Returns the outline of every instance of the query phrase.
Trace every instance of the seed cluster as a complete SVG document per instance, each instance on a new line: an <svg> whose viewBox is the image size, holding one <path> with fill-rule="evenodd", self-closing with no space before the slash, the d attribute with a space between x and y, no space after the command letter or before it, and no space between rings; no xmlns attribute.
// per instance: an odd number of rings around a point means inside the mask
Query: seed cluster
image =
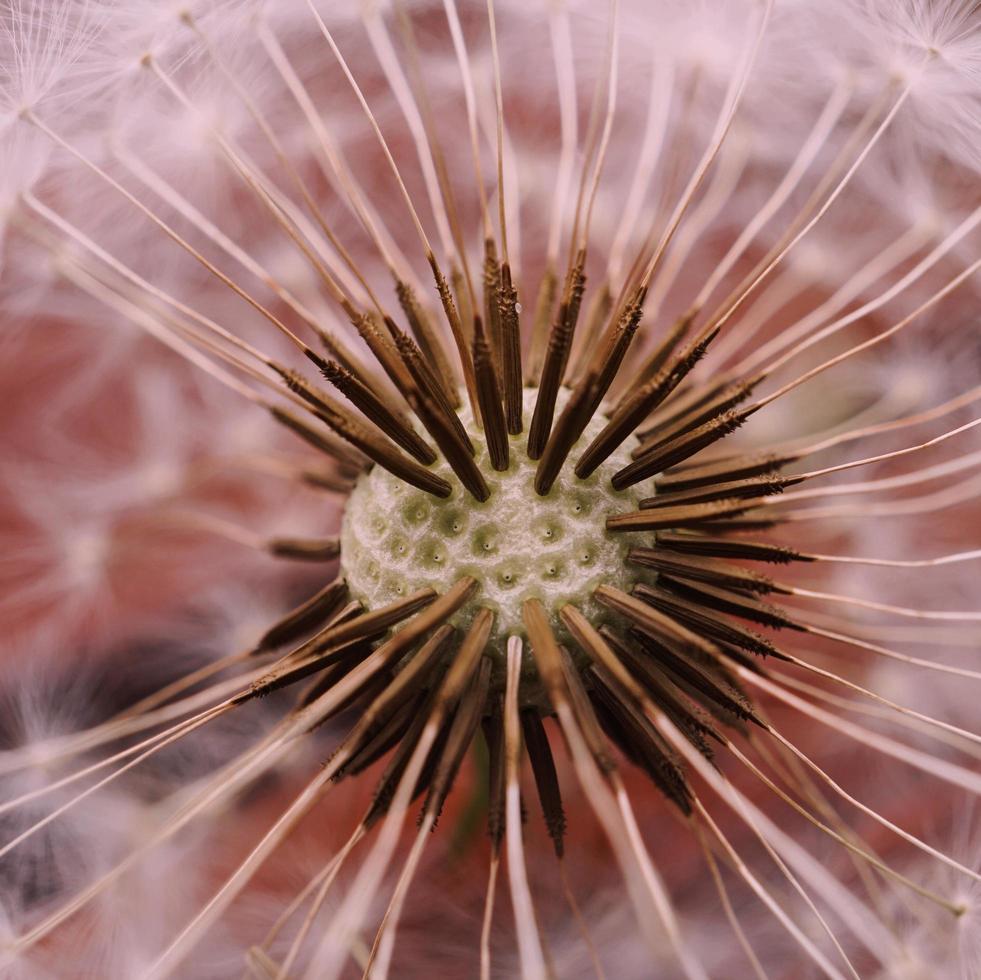
<svg viewBox="0 0 981 980"><path fill-rule="evenodd" d="M491 467L485 440L467 405L459 414L474 443L475 459L491 493L486 501L477 501L454 480L449 465L441 460L432 470L453 484L451 496L442 499L408 485L379 466L362 475L347 502L341 536L342 570L352 595L372 609L387 605L424 587L442 591L447 583L468 575L482 582L479 594L454 617L453 624L466 629L479 605L496 612L490 643L501 657L507 635L522 634L521 605L534 597L549 611L574 602L595 621L604 622L603 608L592 596L601 583L627 590L638 580L641 569L626 561L632 536L607 532L604 519L617 512L634 509L646 493L641 486L618 492L610 484L610 475L630 461L628 448L622 447L586 480L579 480L565 467L546 496L539 496L534 488L537 464L526 455L527 433L510 437L509 467L500 473ZM580 452L603 428L604 420L597 416L590 421L573 449ZM524 413L530 417L538 393L536 388L524 389ZM569 397L568 388L561 391L557 403L561 411Z"/></svg>

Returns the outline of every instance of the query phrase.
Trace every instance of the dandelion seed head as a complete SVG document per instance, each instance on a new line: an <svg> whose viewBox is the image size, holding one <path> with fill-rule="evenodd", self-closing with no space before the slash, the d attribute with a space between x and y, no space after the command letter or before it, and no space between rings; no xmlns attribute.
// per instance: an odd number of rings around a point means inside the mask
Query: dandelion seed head
<svg viewBox="0 0 981 980"><path fill-rule="evenodd" d="M0 752L0 851L6 952L28 976L63 975L66 962L96 976L291 976L335 980L355 965L375 980L392 975L593 975L593 956L617 976L916 975L970 968L977 951L976 860L945 833L977 793L975 553L969 535L978 481L977 316L978 15L970 3L860 0L708 3L330 2L13 1L0 16L0 213L5 392L0 613L11 634L8 719L20 719Z"/></svg>

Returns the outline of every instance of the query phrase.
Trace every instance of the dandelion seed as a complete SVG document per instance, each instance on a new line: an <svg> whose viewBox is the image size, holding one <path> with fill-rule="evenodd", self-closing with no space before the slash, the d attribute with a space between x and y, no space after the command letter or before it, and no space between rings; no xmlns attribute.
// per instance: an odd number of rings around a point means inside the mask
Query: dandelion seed
<svg viewBox="0 0 981 980"><path fill-rule="evenodd" d="M957 827L973 842L981 737L976 724L978 413L978 12L970 2L793 2L549 4L543 11L494 0L181 4L15 1L0 12L0 295L8 316L3 516L12 528L0 570L8 635L0 854L5 887L0 963L14 975L309 977L452 976L926 976L941 943L945 976L977 966L977 848L948 846ZM98 670L99 683L54 681Z"/></svg>

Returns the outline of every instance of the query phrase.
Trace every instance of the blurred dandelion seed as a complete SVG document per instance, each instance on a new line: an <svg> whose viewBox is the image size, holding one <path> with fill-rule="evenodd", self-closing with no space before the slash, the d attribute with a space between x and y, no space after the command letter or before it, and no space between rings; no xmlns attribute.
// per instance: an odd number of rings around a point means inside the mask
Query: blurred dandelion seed
<svg viewBox="0 0 981 980"><path fill-rule="evenodd" d="M972 976L977 964L977 855L942 843L981 786L975 704L979 610L952 608L954 595L978 596L978 165L981 131L981 18L962 0L810 0L522 5L498 0L367 0L343 10L312 0L161 4L144 0L8 0L0 12L0 202L8 344L28 374L5 373L17 419L5 505L17 529L1 569L12 638L98 650L156 635L210 637L208 656L180 665L172 651L145 657L139 685L111 705L111 683L62 695L15 662L8 674L12 743L0 755L3 874L11 880L0 959L13 975L310 977L448 975L597 976ZM489 837L467 926L446 925L410 897L442 874L433 832L473 783ZM255 627L282 587L262 580L265 556L294 562L305 601ZM235 918L297 854L303 879L272 913ZM608 866L616 869L634 924L611 937L598 901ZM325 494L347 501L339 527L323 532ZM533 782L546 840L524 812ZM99 447L106 438L123 462L116 476ZM240 401L219 409L213 382ZM631 770L661 793L653 804ZM57 345L66 322L81 338Z"/></svg>

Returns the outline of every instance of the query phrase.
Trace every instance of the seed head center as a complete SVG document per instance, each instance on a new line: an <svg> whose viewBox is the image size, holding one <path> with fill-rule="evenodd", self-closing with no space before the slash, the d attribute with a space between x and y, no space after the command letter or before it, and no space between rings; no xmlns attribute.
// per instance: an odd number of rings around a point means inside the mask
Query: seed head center
<svg viewBox="0 0 981 980"><path fill-rule="evenodd" d="M467 406L459 413L477 452L475 457L490 490L490 498L481 504L465 491L442 458L431 468L453 484L452 495L442 500L404 483L379 466L361 476L347 503L341 531L342 570L352 594L373 609L429 586L441 594L462 576L471 576L481 584L476 596L451 622L464 629L479 606L496 613L490 652L502 652L508 635L523 634L521 603L534 596L553 614L565 603L573 603L595 622L604 620L603 609L592 597L593 589L604 583L627 589L640 576L625 560L633 535L607 533L605 521L610 514L636 508L638 495L634 490L618 492L610 486L610 474L630 462L629 447L622 447L586 480L577 479L567 463L548 494L540 497L533 488L537 463L527 457L527 429L537 396L537 389L524 389L525 433L510 437L510 463L506 472L492 470L483 435ZM574 461L606 422L594 415L569 457ZM564 388L558 398L557 413L569 396Z"/></svg>

